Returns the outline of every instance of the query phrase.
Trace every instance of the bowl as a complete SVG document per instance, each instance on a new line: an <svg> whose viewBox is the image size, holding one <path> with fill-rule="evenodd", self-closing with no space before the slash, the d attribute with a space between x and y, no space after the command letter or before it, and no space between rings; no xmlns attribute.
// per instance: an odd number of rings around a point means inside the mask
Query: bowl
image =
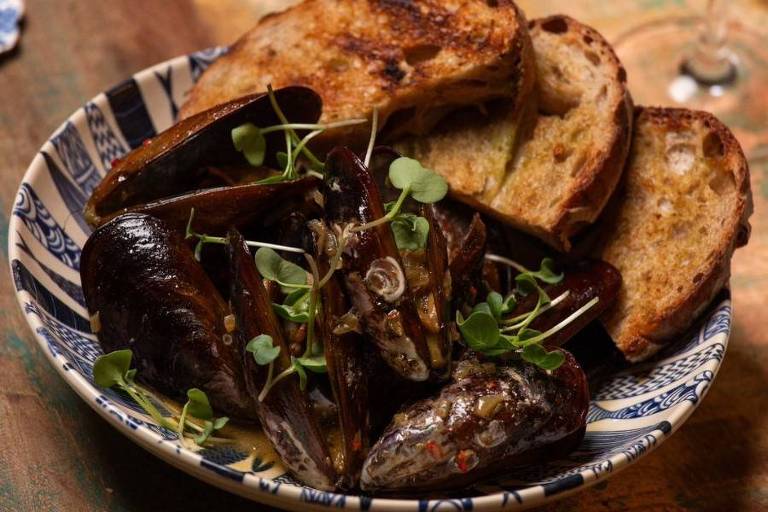
<svg viewBox="0 0 768 512"><path fill-rule="evenodd" d="M93 385L92 365L102 351L91 330L79 278L81 249L91 231L81 213L86 199L114 161L173 123L187 92L202 73L226 49L213 48L161 63L137 74L92 99L64 122L41 148L22 179L12 213L9 230L9 261L20 307L42 350L67 384L116 429L158 457L201 480L259 502L291 510L321 510L329 508L368 511L486 511L529 507L562 497L608 477L654 450L690 416L710 387L724 357L731 328L732 311L727 289L723 291L691 333L669 344L665 351L654 359L608 376L593 393L583 442L568 458L514 470L493 480L459 490L449 499L391 499L320 491L299 484L279 468L233 446L199 449L180 446L176 434L157 425L125 396Z"/></svg>

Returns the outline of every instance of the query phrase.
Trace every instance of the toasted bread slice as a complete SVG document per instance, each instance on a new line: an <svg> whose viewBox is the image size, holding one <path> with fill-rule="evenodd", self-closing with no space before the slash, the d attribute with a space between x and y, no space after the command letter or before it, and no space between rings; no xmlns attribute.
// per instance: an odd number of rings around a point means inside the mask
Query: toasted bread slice
<svg viewBox="0 0 768 512"><path fill-rule="evenodd" d="M670 338L684 332L701 313L729 278L731 257L734 249L748 241L750 228L748 220L752 207L748 166L740 146L730 131L711 114L671 108L638 108L632 149L620 188L595 231L599 240L592 254L618 267L623 277L624 285L616 304L602 317L603 324L629 361L639 361L652 355Z"/></svg>
<svg viewBox="0 0 768 512"><path fill-rule="evenodd" d="M407 133L423 133L431 127L440 114L456 105L464 105L499 97L513 97L524 93L527 86L520 81L530 78L519 71L532 57L526 22L522 13L511 0L488 1L484 0L421 0L403 1L381 0L309 0L290 9L264 18L238 41L204 73L181 110L181 116L186 117L226 101L251 93L266 90L268 83L275 88L301 84L314 89L323 99L322 123L354 118L370 118L374 108L378 108L381 127L390 119L388 131L403 130ZM371 126L362 125L334 131L333 137L348 144L366 140Z"/></svg>
<svg viewBox="0 0 768 512"><path fill-rule="evenodd" d="M628 151L631 131L632 105L626 86L625 71L608 43L594 30L566 16L553 16L532 21L530 27L535 57L538 97L538 115L532 119L534 126L529 128L530 117L516 105L487 109L494 112L484 118L477 113L471 121L442 122L439 128L427 136L403 141L398 149L447 177L455 197L543 240L557 249L569 250L571 236L584 226L595 221L607 202L619 179Z"/></svg>

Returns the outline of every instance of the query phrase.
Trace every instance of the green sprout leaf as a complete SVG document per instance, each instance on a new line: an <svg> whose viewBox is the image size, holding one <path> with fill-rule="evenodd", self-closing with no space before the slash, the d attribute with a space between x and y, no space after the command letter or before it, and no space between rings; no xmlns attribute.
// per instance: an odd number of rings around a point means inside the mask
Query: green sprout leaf
<svg viewBox="0 0 768 512"><path fill-rule="evenodd" d="M516 292L522 296L526 296L532 293L537 291L539 288L538 284L535 279L531 274L526 272L519 274L515 277L516 287Z"/></svg>
<svg viewBox="0 0 768 512"><path fill-rule="evenodd" d="M500 330L497 322L491 313L479 310L474 310L468 318L464 319L459 311L457 314L457 323L460 331L465 341L472 349L482 352L497 347L500 336Z"/></svg>
<svg viewBox="0 0 768 512"><path fill-rule="evenodd" d="M297 323L307 323L310 318L309 310L310 300L310 292L303 289L297 289L287 295L283 304L272 303L273 309L277 315L287 320Z"/></svg>
<svg viewBox="0 0 768 512"><path fill-rule="evenodd" d="M318 355L320 356L301 357L295 358L294 362L299 364L304 368L308 370L318 374L327 372L326 360L324 355Z"/></svg>
<svg viewBox="0 0 768 512"><path fill-rule="evenodd" d="M488 294L487 299L488 310L498 322L500 321L502 316L513 311L517 304L514 295L510 294L505 298L497 292L493 291Z"/></svg>
<svg viewBox="0 0 768 512"><path fill-rule="evenodd" d="M260 129L251 123L246 123L231 130L231 135L234 146L237 151L242 152L248 162L253 166L261 166L264 162L266 150L266 140Z"/></svg>
<svg viewBox="0 0 768 512"><path fill-rule="evenodd" d="M521 357L528 362L536 365L545 370L554 370L561 366L565 359L565 356L563 352L559 350L554 350L547 353L546 349L539 344L529 344L521 351Z"/></svg>
<svg viewBox="0 0 768 512"><path fill-rule="evenodd" d="M263 277L276 282L281 286L283 293L290 293L297 288L310 288L307 284L307 273L304 269L297 265L280 257L277 252L270 248L262 247L255 253L255 262L258 270Z"/></svg>
<svg viewBox="0 0 768 512"><path fill-rule="evenodd" d="M412 214L405 213L401 213L392 220L391 225L397 247L402 250L406 250L415 251L426 247L429 231L429 222L423 217Z"/></svg>
<svg viewBox="0 0 768 512"><path fill-rule="evenodd" d="M245 348L245 350L252 353L256 363L263 366L271 363L277 358L280 352L280 347L273 345L273 340L271 336L266 334L262 334L255 337L249 341Z"/></svg>
<svg viewBox="0 0 768 512"><path fill-rule="evenodd" d="M548 284L554 284L559 283L563 279L564 275L563 273L555 273L554 268L554 260L550 258L544 258L541 262L539 271L529 273L534 277L539 280Z"/></svg>
<svg viewBox="0 0 768 512"><path fill-rule="evenodd" d="M132 351L128 349L114 351L98 357L93 366L93 371L94 383L98 386L104 388L109 388L117 385L121 385L125 386L132 382L136 371L130 372L130 365L132 358Z"/></svg>
<svg viewBox="0 0 768 512"><path fill-rule="evenodd" d="M405 157L399 157L390 164L389 173L389 179L393 186L401 190L410 190L411 196L416 200L422 203L434 203L444 198L448 190L448 185L444 178L432 171L423 167L417 160Z"/></svg>
<svg viewBox="0 0 768 512"><path fill-rule="evenodd" d="M197 388L192 388L187 391L188 400L185 406L189 415L202 420L213 420L213 411L207 396L203 391Z"/></svg>
<svg viewBox="0 0 768 512"><path fill-rule="evenodd" d="M213 432L222 428L228 423L229 419L228 417L217 418L212 421L205 421L203 430L198 436L194 438L195 444L202 446L208 439Z"/></svg>

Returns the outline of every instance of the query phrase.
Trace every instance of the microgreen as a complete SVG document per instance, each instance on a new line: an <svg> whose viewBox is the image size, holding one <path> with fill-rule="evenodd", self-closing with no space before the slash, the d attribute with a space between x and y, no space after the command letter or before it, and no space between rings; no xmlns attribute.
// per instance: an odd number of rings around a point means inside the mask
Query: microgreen
<svg viewBox="0 0 768 512"><path fill-rule="evenodd" d="M198 434L194 439L197 444L201 445L207 442L214 431L223 427L229 419L225 417L215 419L209 400L204 391L194 388L187 391L188 400L183 407L177 421L176 416L164 417L152 401L161 402L148 391L135 383L136 369L130 369L132 358L132 351L128 349L122 349L101 356L94 362L93 369L94 382L97 386L105 388L117 388L127 393L158 425L172 430L178 433L180 444L185 445L185 436L191 435L190 430ZM187 417L193 417L204 422L203 428L189 421Z"/></svg>
<svg viewBox="0 0 768 512"><path fill-rule="evenodd" d="M256 183L261 184L268 184L292 180L299 178L296 163L299 156L303 155L309 162L309 166L315 170L323 170L324 164L306 147L310 140L327 130L337 128L367 123L367 119L353 119L330 123L290 123L278 103L272 87L268 85L267 92L270 103L280 122L279 124L260 128L251 123L246 123L235 128L230 132L235 150L242 152L247 161L254 166L261 166L264 162L266 156L267 146L265 135L275 132L284 132L286 151L276 152L276 158L283 171L280 175L268 177ZM312 130L307 135L300 139L295 130Z"/></svg>
<svg viewBox="0 0 768 512"><path fill-rule="evenodd" d="M307 323L309 320L309 314L310 292L303 289L297 289L287 295L283 304L272 303L273 309L278 316L290 321L297 323Z"/></svg>
<svg viewBox="0 0 768 512"><path fill-rule="evenodd" d="M211 420L204 421L204 426L203 431L193 439L196 444L201 446L205 444L208 440L213 432L222 428L228 423L229 419L228 417L222 417Z"/></svg>
<svg viewBox="0 0 768 512"><path fill-rule="evenodd" d="M201 255L202 247L207 243L213 243L222 245L228 243L227 238L198 233L192 227L195 215L195 209L191 207L190 213L185 232L185 239L197 238L198 240L193 253L196 260L201 262ZM303 249L264 242L245 240L247 246L273 249L278 250L295 253L304 253Z"/></svg>
<svg viewBox="0 0 768 512"><path fill-rule="evenodd" d="M369 167L371 157L374 145L378 126L378 108L374 107L372 116L371 125L371 132L367 149L364 160L364 164L366 168Z"/></svg>
<svg viewBox="0 0 768 512"><path fill-rule="evenodd" d="M262 165L265 159L266 147L266 140L261 130L252 123L246 123L231 130L231 135L233 143L236 150L242 153L250 165L257 167Z"/></svg>
<svg viewBox="0 0 768 512"><path fill-rule="evenodd" d="M543 259L538 271L531 271L516 262L497 255L491 255L491 260L507 264L520 272L515 279L516 283L515 294L510 294L506 298L494 290L488 294L486 301L476 304L466 319L457 311L457 325L465 342L471 349L489 356L497 356L509 353L516 353L524 360L546 370L553 370L560 366L564 360L562 352L556 350L549 352L540 344L545 340L572 322L597 303L597 296L553 327L542 333L530 327L531 323L542 313L560 304L569 294L568 290L552 301L537 281L551 284L559 282L563 279L563 275L554 273L552 259ZM515 295L524 296L536 293L536 304L531 311L512 317L507 317L518 307Z"/></svg>
<svg viewBox="0 0 768 512"><path fill-rule="evenodd" d="M494 349L498 344L501 333L497 321L489 311L484 311L482 308L474 310L465 320L459 311L457 314L457 324L465 342L474 350L481 352Z"/></svg>
<svg viewBox="0 0 768 512"><path fill-rule="evenodd" d="M545 370L555 370L564 362L565 356L563 352L559 350L547 351L545 348L538 344L530 344L525 346L521 352L522 359L528 362L536 365Z"/></svg>
<svg viewBox="0 0 768 512"><path fill-rule="evenodd" d="M218 418L214 418L214 414L207 396L201 389L193 388L187 391L188 400L183 407L180 417L178 430L180 439L183 440L184 436L184 431L187 426L195 428L200 434L194 438L195 443L199 445L203 445L214 431L220 429L228 422L229 418L225 417ZM187 423L187 415L202 421L204 425L202 429L193 423Z"/></svg>
<svg viewBox="0 0 768 512"><path fill-rule="evenodd" d="M429 204L437 202L444 198L448 190L448 185L444 178L433 171L424 168L418 160L406 157L400 157L392 162L389 169L389 179L393 186L401 190L409 190L412 197L419 202Z"/></svg>
<svg viewBox="0 0 768 512"><path fill-rule="evenodd" d="M400 213L391 222L391 226L397 247L402 250L408 250L415 251L426 247L429 231L429 222L423 217L407 213Z"/></svg>
<svg viewBox="0 0 768 512"><path fill-rule="evenodd" d="M444 198L449 188L444 178L432 171L423 167L417 160L405 157L399 157L390 164L389 171L389 181L393 186L402 191L395 202L391 204L390 209L381 217L365 224L353 227L351 231L363 231L394 220L399 214L405 200L410 197L421 203L428 204L434 203Z"/></svg>
<svg viewBox="0 0 768 512"><path fill-rule="evenodd" d="M132 351L127 349L114 351L101 356L96 360L93 366L93 371L94 383L98 386L104 388L109 388L117 385L124 386L128 384L127 374L130 370L130 365L132 358Z"/></svg>
<svg viewBox="0 0 768 512"><path fill-rule="evenodd" d="M252 354L257 364L262 365L266 365L272 363L278 356L280 352L280 347L273 345L273 340L271 336L266 334L262 334L255 337L248 342L244 349Z"/></svg>
<svg viewBox="0 0 768 512"><path fill-rule="evenodd" d="M269 280L274 281L280 285L283 293L289 293L298 288L308 289L312 287L307 284L307 271L296 264L282 258L277 252L270 248L262 247L256 253L254 257L257 269L263 277Z"/></svg>
<svg viewBox="0 0 768 512"><path fill-rule="evenodd" d="M501 320L501 317L513 311L517 303L513 294L509 294L505 299L500 293L493 291L487 295L487 302L490 312L497 321Z"/></svg>

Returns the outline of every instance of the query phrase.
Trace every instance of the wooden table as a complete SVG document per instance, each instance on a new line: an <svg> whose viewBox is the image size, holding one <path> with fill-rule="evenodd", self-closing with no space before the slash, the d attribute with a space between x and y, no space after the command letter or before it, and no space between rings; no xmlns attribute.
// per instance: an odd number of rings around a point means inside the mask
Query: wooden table
<svg viewBox="0 0 768 512"><path fill-rule="evenodd" d="M8 217L22 173L42 143L61 121L89 98L133 72L171 57L211 45L229 42L278 0L110 0L28 0L28 16L19 52L0 60L0 249L6 252ZM109 426L67 387L46 361L18 309L10 278L0 282L0 314L3 340L0 344L0 511L183 510L187 512L223 510L264 510L261 506L204 485L145 452ZM732 268L736 317L731 345L715 386L694 416L660 449L604 483L551 505L544 510L768 510L768 331L765 326L768 277L768 162L752 164L752 181L756 205L751 245L737 254ZM612 39L631 22L688 8L682 0L635 0L622 2L522 1L530 17L563 10L590 22ZM754 0L740 7L752 10L746 18L765 28L768 17L765 1ZM0 260L9 276L6 255Z"/></svg>

